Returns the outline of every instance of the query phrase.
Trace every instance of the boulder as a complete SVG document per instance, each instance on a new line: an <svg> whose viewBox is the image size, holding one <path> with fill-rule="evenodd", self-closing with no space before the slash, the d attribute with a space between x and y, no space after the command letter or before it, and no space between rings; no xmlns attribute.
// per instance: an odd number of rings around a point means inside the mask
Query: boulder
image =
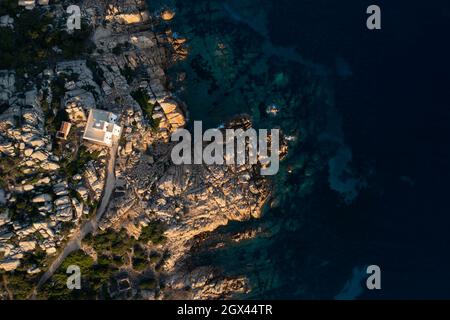
<svg viewBox="0 0 450 320"><path fill-rule="evenodd" d="M46 249L46 253L47 255L51 255L55 254L57 250L56 249L55 247L50 247Z"/></svg>
<svg viewBox="0 0 450 320"><path fill-rule="evenodd" d="M41 269L37 267L33 266L35 267L30 267L27 271L27 273L33 275L33 274L37 274L41 272Z"/></svg>
<svg viewBox="0 0 450 320"><path fill-rule="evenodd" d="M26 192L30 191L34 189L34 186L30 184L26 184L22 186L22 190Z"/></svg>
<svg viewBox="0 0 450 320"><path fill-rule="evenodd" d="M69 191L68 190L68 183L65 181L63 181L53 186L53 189L56 195L59 196L67 195Z"/></svg>
<svg viewBox="0 0 450 320"><path fill-rule="evenodd" d="M132 147L133 145L131 141L128 141L125 146L124 151L125 155L127 155L131 154L131 153L133 149Z"/></svg>
<svg viewBox="0 0 450 320"><path fill-rule="evenodd" d="M87 199L88 193L88 189L83 186L81 186L76 189L77 193L81 196L82 199Z"/></svg>
<svg viewBox="0 0 450 320"><path fill-rule="evenodd" d="M8 233L4 233L0 235L0 240L8 240L10 239L15 235L11 232L6 232Z"/></svg>
<svg viewBox="0 0 450 320"><path fill-rule="evenodd" d="M69 197L68 196L64 196L60 198L59 198L54 201L55 206L60 206L68 204L71 202Z"/></svg>
<svg viewBox="0 0 450 320"><path fill-rule="evenodd" d="M44 213L48 213L52 211L53 207L54 206L50 203L52 202L48 202L38 208L39 211Z"/></svg>
<svg viewBox="0 0 450 320"><path fill-rule="evenodd" d="M20 266L20 260L17 260L11 259L3 262L0 262L0 269L2 269L7 272L10 271L12 271L16 269Z"/></svg>
<svg viewBox="0 0 450 320"><path fill-rule="evenodd" d="M34 250L36 247L36 241L21 241L23 242L19 242L20 249L24 252L26 252Z"/></svg>
<svg viewBox="0 0 450 320"><path fill-rule="evenodd" d="M48 156L48 155L41 151L37 151L31 154L31 158L36 159L40 161L42 161L47 160Z"/></svg>
<svg viewBox="0 0 450 320"><path fill-rule="evenodd" d="M46 185L50 183L51 179L49 177L45 177L41 179L35 184L38 185Z"/></svg>
<svg viewBox="0 0 450 320"><path fill-rule="evenodd" d="M13 26L14 20L15 19L9 16L10 15L0 16L0 27L8 27L12 28Z"/></svg>
<svg viewBox="0 0 450 320"><path fill-rule="evenodd" d="M0 213L0 227L10 222L11 221L9 216L8 211L3 211L5 212Z"/></svg>
<svg viewBox="0 0 450 320"><path fill-rule="evenodd" d="M52 199L51 195L47 194L42 194L35 196L32 200L33 203L41 203L45 202L52 201Z"/></svg>
<svg viewBox="0 0 450 320"><path fill-rule="evenodd" d="M83 213L83 203L81 203L75 198L72 199L72 204L75 209L76 218L81 218L81 217Z"/></svg>
<svg viewBox="0 0 450 320"><path fill-rule="evenodd" d="M0 140L0 153L4 153L8 155L10 155L14 153L14 148L11 142L7 141L3 141L2 143Z"/></svg>
<svg viewBox="0 0 450 320"><path fill-rule="evenodd" d="M45 143L42 139L36 138L28 142L31 146L38 148L44 146L45 144Z"/></svg>
<svg viewBox="0 0 450 320"><path fill-rule="evenodd" d="M32 155L33 153L33 149L29 148L24 151L24 155L28 157Z"/></svg>
<svg viewBox="0 0 450 320"><path fill-rule="evenodd" d="M56 213L57 220L60 221L68 221L72 220L73 215L72 212L72 207L70 206L68 206L60 210Z"/></svg>
<svg viewBox="0 0 450 320"><path fill-rule="evenodd" d="M45 170L50 171L54 171L59 169L61 167L57 164L52 162L46 162L42 164L41 163L41 167Z"/></svg>

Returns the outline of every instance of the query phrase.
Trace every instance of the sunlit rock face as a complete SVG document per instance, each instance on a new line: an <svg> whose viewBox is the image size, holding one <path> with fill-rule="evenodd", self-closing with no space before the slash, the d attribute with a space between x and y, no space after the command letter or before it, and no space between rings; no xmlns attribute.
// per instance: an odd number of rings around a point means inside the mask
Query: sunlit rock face
<svg viewBox="0 0 450 320"><path fill-rule="evenodd" d="M120 21L125 24L134 24L146 21L148 20L148 15L143 15L139 13L140 14L120 14L115 17L118 21Z"/></svg>
<svg viewBox="0 0 450 320"><path fill-rule="evenodd" d="M121 23L127 24L131 24L142 23L148 21L150 17L147 11L146 11L144 2L140 0L136 1L128 0L122 0L116 1L112 4L108 1L98 1L101 3L95 4L91 4L93 5L105 12L105 17L104 15L106 21L115 21ZM91 5L87 0L85 5Z"/></svg>
<svg viewBox="0 0 450 320"><path fill-rule="evenodd" d="M175 15L175 12L170 10L171 9L167 9L161 12L161 18L165 21L169 21L173 19Z"/></svg>
<svg viewBox="0 0 450 320"><path fill-rule="evenodd" d="M270 194L270 182L260 175L257 165L246 164L242 165L171 165L169 159L173 143L155 144L148 152L137 157L127 153L119 160L118 177L124 181L122 196L115 198L100 226L104 230L111 228L118 230L124 228L132 235L139 238L141 228L155 221L163 222L167 227L165 232L166 242L162 245L157 246L158 250L166 252L167 258L164 263L164 273L167 274L166 285L168 297L181 295L180 290L188 285L194 289L189 293L188 298L218 298L228 296L233 293L246 293L249 289L246 278L222 278L219 272L212 267L202 268L193 273L185 269L191 256L192 246L197 243L196 238L205 236L232 221L246 221L261 216L262 209ZM248 118L242 118L229 124L234 128L252 126Z"/></svg>

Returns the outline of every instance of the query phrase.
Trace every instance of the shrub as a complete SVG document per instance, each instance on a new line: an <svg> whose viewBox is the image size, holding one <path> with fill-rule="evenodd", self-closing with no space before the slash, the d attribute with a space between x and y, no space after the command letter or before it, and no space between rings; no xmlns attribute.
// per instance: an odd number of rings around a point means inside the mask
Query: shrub
<svg viewBox="0 0 450 320"><path fill-rule="evenodd" d="M66 175L71 177L78 173L82 168L84 168L87 163L92 160L97 160L101 152L97 151L91 153L87 151L86 147L83 144L79 149L76 159L73 160L65 157L62 161L61 169Z"/></svg>
<svg viewBox="0 0 450 320"><path fill-rule="evenodd" d="M40 293L44 298L49 299L63 300L68 299L93 299L98 298L103 289L114 273L118 270L110 265L108 261L103 259L98 261L98 263L94 263L93 259L80 250L69 255L61 265L50 281L43 286ZM81 290L69 290L66 285L67 277L66 270L71 265L76 265L80 267L81 275Z"/></svg>
<svg viewBox="0 0 450 320"><path fill-rule="evenodd" d="M156 252L152 252L149 257L150 261L152 264L156 264L160 260L161 256L160 254Z"/></svg>
<svg viewBox="0 0 450 320"><path fill-rule="evenodd" d="M60 25L53 18L50 13L38 7L33 10L21 10L20 16L16 16L17 8L17 0L2 0L0 3L0 15L9 14L15 18L14 26L14 30L7 28L0 28L0 69L16 69L19 76L27 72L32 75L36 75L44 69L49 59L57 59L62 54L63 57L70 59L81 56L91 44L89 37L92 31L90 26L83 20L81 30L76 30L70 34L65 30L64 24ZM61 54L56 53L52 48L56 46L63 50Z"/></svg>
<svg viewBox="0 0 450 320"><path fill-rule="evenodd" d="M14 299L22 300L27 299L30 294L31 294L35 284L35 279L26 273L26 271L17 271L17 270L12 273L6 274L6 278L8 285L9 290L12 292Z"/></svg>
<svg viewBox="0 0 450 320"><path fill-rule="evenodd" d="M87 242L88 243L93 246L96 251L100 253L104 252L108 252L120 257L124 255L135 243L134 239L129 237L123 229L119 233L112 230L108 230L91 237L86 238Z"/></svg>
<svg viewBox="0 0 450 320"><path fill-rule="evenodd" d="M149 102L150 98L150 96L144 90L140 89L132 92L131 95L141 107L144 113L148 118L151 121L152 117L154 105Z"/></svg>
<svg viewBox="0 0 450 320"><path fill-rule="evenodd" d="M112 49L112 53L115 55L120 55L122 52L130 47L130 43L126 42L124 43L119 43Z"/></svg>
<svg viewBox="0 0 450 320"><path fill-rule="evenodd" d="M132 264L134 269L137 271L142 271L149 267L149 264L147 260L139 257L134 257L132 260Z"/></svg>
<svg viewBox="0 0 450 320"><path fill-rule="evenodd" d="M155 244L161 244L165 242L166 238L164 237L164 233L166 229L166 225L163 223L158 221L154 221L147 226L143 228L142 229L139 239L145 241L150 241Z"/></svg>
<svg viewBox="0 0 450 320"><path fill-rule="evenodd" d="M155 279L153 278L145 278L147 279L143 279L139 284L139 287L144 290L154 290L156 287L157 283Z"/></svg>

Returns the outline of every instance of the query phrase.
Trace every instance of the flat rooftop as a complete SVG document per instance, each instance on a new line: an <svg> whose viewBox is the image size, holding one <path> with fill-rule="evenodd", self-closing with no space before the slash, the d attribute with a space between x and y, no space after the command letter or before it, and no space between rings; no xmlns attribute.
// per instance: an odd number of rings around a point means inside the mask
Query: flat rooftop
<svg viewBox="0 0 450 320"><path fill-rule="evenodd" d="M110 112L103 110L95 109L91 109L89 113L85 130L83 138L89 140L102 144L111 145L110 138L107 137L107 133L112 133L114 129L115 123L117 116Z"/></svg>

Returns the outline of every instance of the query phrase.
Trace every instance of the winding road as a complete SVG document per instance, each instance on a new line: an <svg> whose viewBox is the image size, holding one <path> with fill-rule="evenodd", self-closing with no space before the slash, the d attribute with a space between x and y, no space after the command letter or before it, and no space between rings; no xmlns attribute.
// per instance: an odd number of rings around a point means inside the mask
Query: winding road
<svg viewBox="0 0 450 320"><path fill-rule="evenodd" d="M73 235L57 258L52 263L46 272L41 277L33 293L33 297L35 297L38 289L49 279L50 279L55 272L69 254L81 248L81 243L84 237L97 229L99 221L100 221L107 208L113 191L115 187L115 165L118 146L118 142L115 142L109 151L109 158L107 162L106 175L106 179L101 202L96 214L92 219L88 221Z"/></svg>

